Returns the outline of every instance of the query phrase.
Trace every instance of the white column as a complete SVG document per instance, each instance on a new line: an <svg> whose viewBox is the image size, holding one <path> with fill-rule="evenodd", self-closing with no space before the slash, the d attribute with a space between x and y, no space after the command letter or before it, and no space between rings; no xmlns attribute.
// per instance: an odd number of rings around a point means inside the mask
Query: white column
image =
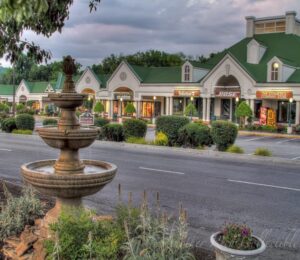
<svg viewBox="0 0 300 260"><path fill-rule="evenodd" d="M136 118L139 118L140 116L140 101L136 100L134 103L136 111Z"/></svg>
<svg viewBox="0 0 300 260"><path fill-rule="evenodd" d="M233 121L233 100L234 99L230 98L230 121Z"/></svg>
<svg viewBox="0 0 300 260"><path fill-rule="evenodd" d="M170 97L170 115L173 115L173 97Z"/></svg>
<svg viewBox="0 0 300 260"><path fill-rule="evenodd" d="M113 118L113 100L107 100L108 103L109 101L109 118Z"/></svg>
<svg viewBox="0 0 300 260"><path fill-rule="evenodd" d="M169 115L169 106L170 100L169 102L169 97L166 97L166 104L165 108L166 112L165 110L165 115Z"/></svg>
<svg viewBox="0 0 300 260"><path fill-rule="evenodd" d="M202 120L205 121L206 121L206 98L201 99L203 100L202 104L203 108L202 107L203 113L202 112L203 116L202 114Z"/></svg>
<svg viewBox="0 0 300 260"><path fill-rule="evenodd" d="M296 116L295 123L297 126L300 122L300 101L296 101Z"/></svg>
<svg viewBox="0 0 300 260"><path fill-rule="evenodd" d="M254 113L254 99L251 99L250 102L250 107L253 113Z"/></svg>
<svg viewBox="0 0 300 260"><path fill-rule="evenodd" d="M210 120L210 110L211 98L207 98L207 114L206 119L208 120L205 120L209 122Z"/></svg>

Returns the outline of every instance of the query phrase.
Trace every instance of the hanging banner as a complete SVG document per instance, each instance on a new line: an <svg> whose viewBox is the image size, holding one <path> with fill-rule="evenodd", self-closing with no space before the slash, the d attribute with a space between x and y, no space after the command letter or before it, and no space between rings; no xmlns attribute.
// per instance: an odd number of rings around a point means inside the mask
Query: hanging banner
<svg viewBox="0 0 300 260"><path fill-rule="evenodd" d="M272 109L268 109L267 114L267 125L270 126L274 126L275 128L276 124L276 112Z"/></svg>
<svg viewBox="0 0 300 260"><path fill-rule="evenodd" d="M267 108L265 107L261 107L260 110L260 121L259 119L260 125L266 125L267 123Z"/></svg>
<svg viewBox="0 0 300 260"><path fill-rule="evenodd" d="M288 91L282 90L283 91L277 90L267 90L263 91L256 91L256 97L259 99L288 99L293 97L293 93L292 91Z"/></svg>
<svg viewBox="0 0 300 260"><path fill-rule="evenodd" d="M224 97L233 98L240 97L240 88L215 88L215 96L218 97Z"/></svg>

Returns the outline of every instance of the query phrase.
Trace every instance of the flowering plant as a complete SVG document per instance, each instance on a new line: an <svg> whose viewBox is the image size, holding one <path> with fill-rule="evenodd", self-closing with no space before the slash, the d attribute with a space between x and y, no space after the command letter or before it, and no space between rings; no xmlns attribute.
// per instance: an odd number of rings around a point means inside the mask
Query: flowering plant
<svg viewBox="0 0 300 260"><path fill-rule="evenodd" d="M243 224L238 224L228 223L230 224L225 224L222 230L221 234L218 239L218 242L224 246L234 249L239 250L253 250L258 248L258 247L256 239L252 236L252 231L247 225Z"/></svg>

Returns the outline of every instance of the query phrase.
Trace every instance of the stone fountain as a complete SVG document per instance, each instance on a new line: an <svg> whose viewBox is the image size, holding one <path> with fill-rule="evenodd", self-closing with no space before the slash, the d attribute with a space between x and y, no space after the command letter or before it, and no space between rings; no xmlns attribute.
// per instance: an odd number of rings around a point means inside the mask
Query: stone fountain
<svg viewBox="0 0 300 260"><path fill-rule="evenodd" d="M62 92L58 93L49 94L50 100L61 109L61 116L57 127L44 127L37 130L42 139L51 147L60 149L60 157L56 160L45 160L32 162L21 166L21 170L24 180L42 193L47 195L56 197L56 202L55 207L48 212L45 217L45 222L48 224L55 221L63 208L71 206L82 206L82 197L94 194L100 190L114 178L117 170L116 166L107 162L91 160L80 160L79 155L79 149L90 146L94 141L98 134L98 128L81 128L75 113L76 107L81 106L86 95L82 94L76 93L74 84L72 77L75 71L75 67L74 60L68 55L63 62L63 70L66 77Z"/></svg>

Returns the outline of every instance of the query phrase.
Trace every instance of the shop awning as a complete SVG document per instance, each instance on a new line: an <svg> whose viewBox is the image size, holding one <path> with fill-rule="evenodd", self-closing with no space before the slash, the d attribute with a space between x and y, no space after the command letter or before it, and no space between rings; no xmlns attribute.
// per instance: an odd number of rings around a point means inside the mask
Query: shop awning
<svg viewBox="0 0 300 260"><path fill-rule="evenodd" d="M215 90L215 96L218 97L222 97L227 98L225 97L232 98L240 97L240 88L234 88L220 87L216 87Z"/></svg>
<svg viewBox="0 0 300 260"><path fill-rule="evenodd" d="M256 91L256 97L259 99L288 99L293 97L293 92L289 90L265 90L261 91Z"/></svg>

